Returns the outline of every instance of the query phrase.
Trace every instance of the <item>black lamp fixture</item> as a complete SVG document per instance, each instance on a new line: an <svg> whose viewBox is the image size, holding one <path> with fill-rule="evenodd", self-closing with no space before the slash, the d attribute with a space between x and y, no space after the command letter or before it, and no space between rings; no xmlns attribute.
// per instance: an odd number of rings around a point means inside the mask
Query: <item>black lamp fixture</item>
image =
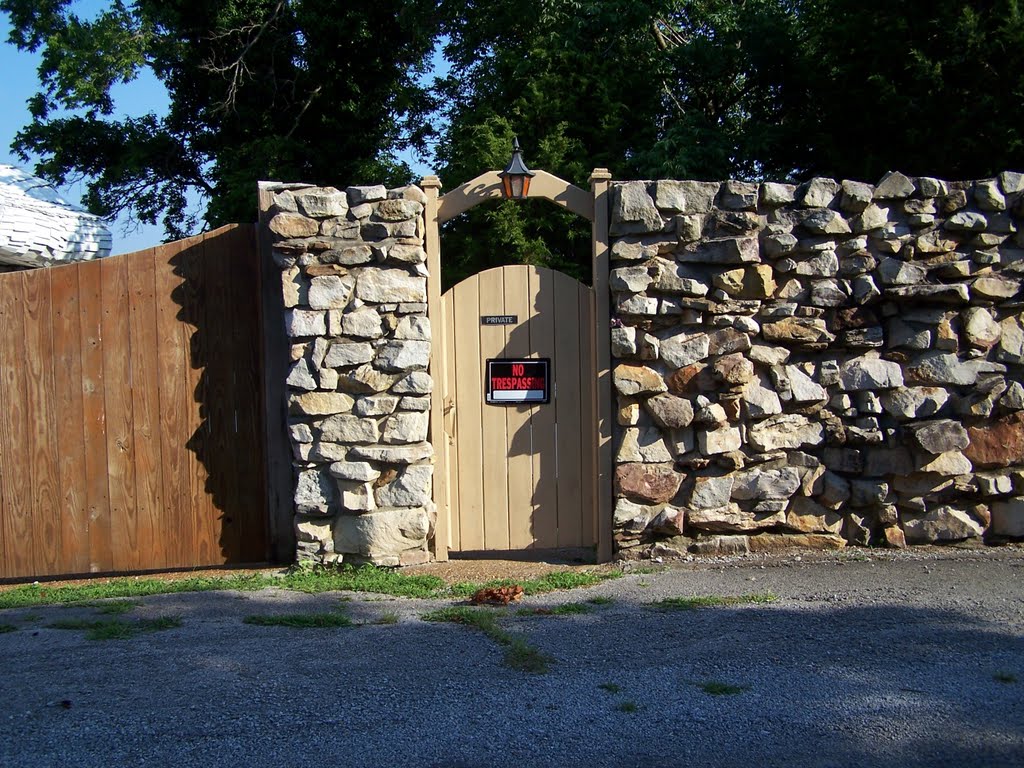
<svg viewBox="0 0 1024 768"><path fill-rule="evenodd" d="M535 173L527 168L522 159L518 140L516 136L513 141L513 151L511 159L508 165L499 175L502 181L504 198L509 199L525 199L528 195L530 182Z"/></svg>

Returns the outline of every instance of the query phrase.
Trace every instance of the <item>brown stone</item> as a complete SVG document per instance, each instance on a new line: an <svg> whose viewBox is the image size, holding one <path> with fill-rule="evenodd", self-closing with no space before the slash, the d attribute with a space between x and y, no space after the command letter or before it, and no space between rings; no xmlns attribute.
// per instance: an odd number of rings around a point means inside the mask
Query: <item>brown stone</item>
<svg viewBox="0 0 1024 768"><path fill-rule="evenodd" d="M836 331L861 328L879 325L879 320L877 314L873 311L869 309L861 307L855 307L853 308L846 308L837 310L834 314L833 322L830 324L832 329Z"/></svg>
<svg viewBox="0 0 1024 768"><path fill-rule="evenodd" d="M676 536L684 534L685 518L685 511L679 507L667 506L649 524L648 529L655 533L665 535Z"/></svg>
<svg viewBox="0 0 1024 768"><path fill-rule="evenodd" d="M1024 413L1017 412L1004 419L968 428L967 432L970 442L963 452L976 468L998 467L1024 463Z"/></svg>
<svg viewBox="0 0 1024 768"><path fill-rule="evenodd" d="M656 393L666 391L666 385L659 374L649 367L624 363L615 367L613 374L613 382L617 391L626 396L647 393Z"/></svg>
<svg viewBox="0 0 1024 768"><path fill-rule="evenodd" d="M269 229L275 234L283 238L307 237L317 234L319 230L319 223L300 214L283 212L276 215L270 220Z"/></svg>
<svg viewBox="0 0 1024 768"><path fill-rule="evenodd" d="M737 353L720 357L713 365L713 370L717 378L730 387L741 387L750 381L754 374L753 364L742 354Z"/></svg>
<svg viewBox="0 0 1024 768"><path fill-rule="evenodd" d="M692 394L694 392L698 391L697 383L697 377L707 366L702 363L696 363L676 370L665 378L665 382L668 387L668 391L676 395Z"/></svg>
<svg viewBox="0 0 1024 768"><path fill-rule="evenodd" d="M747 334L731 328L723 328L709 334L709 355L720 355L748 351L751 347L750 339Z"/></svg>
<svg viewBox="0 0 1024 768"><path fill-rule="evenodd" d="M675 470L672 464L652 464L626 463L616 467L615 481L616 493L654 503L662 503L670 501L679 490L683 476Z"/></svg>
<svg viewBox="0 0 1024 768"><path fill-rule="evenodd" d="M765 323L762 327L762 332L766 340L787 344L813 346L823 346L832 341L836 338L826 329L824 321L817 319L797 318L792 317L771 323Z"/></svg>
<svg viewBox="0 0 1024 768"><path fill-rule="evenodd" d="M659 426L672 429L680 429L688 426L692 423L694 414L693 407L689 400L669 394L662 393L650 398L644 403L645 407Z"/></svg>
<svg viewBox="0 0 1024 768"><path fill-rule="evenodd" d="M907 544L903 530L897 525L893 525L883 528L883 534L887 545L896 548L906 548Z"/></svg>
<svg viewBox="0 0 1024 768"><path fill-rule="evenodd" d="M348 269L344 266L336 264L314 264L305 268L306 274L311 277L326 276L340 276L348 274Z"/></svg>

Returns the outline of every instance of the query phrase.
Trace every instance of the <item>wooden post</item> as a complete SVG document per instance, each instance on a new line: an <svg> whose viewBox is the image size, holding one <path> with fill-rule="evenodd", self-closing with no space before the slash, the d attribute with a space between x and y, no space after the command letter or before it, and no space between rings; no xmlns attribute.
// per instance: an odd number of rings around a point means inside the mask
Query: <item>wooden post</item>
<svg viewBox="0 0 1024 768"><path fill-rule="evenodd" d="M613 511L612 412L611 383L609 263L610 255L609 226L609 193L611 174L607 169L599 168L592 172L590 179L593 202L592 237L593 249L593 287L595 294L595 314L592 340L597 378L593 405L597 447L596 454L597 467L594 476L596 485L594 498L597 504L597 562L609 562L612 558L612 523Z"/></svg>
<svg viewBox="0 0 1024 768"><path fill-rule="evenodd" d="M268 558L274 562L291 563L295 560L296 544L294 531L293 484L292 457L287 427L286 381L288 374L289 345L285 330L283 297L281 287L281 271L273 261L268 225L273 197L271 182L259 182L259 218L257 238L259 251L260 325L262 336L260 363L262 377L265 452L265 479L266 517L268 529Z"/></svg>
<svg viewBox="0 0 1024 768"><path fill-rule="evenodd" d="M434 449L433 497L436 509L433 555L436 561L448 561L450 510L448 494L448 442L444 427L444 398L448 391L446 369L446 343L445 324L441 299L441 276L438 208L438 199L441 183L438 177L433 175L422 178L421 185L426 195L425 216L425 245L428 273L427 283L428 303L428 316L431 328L431 338L430 373L433 381L428 438Z"/></svg>

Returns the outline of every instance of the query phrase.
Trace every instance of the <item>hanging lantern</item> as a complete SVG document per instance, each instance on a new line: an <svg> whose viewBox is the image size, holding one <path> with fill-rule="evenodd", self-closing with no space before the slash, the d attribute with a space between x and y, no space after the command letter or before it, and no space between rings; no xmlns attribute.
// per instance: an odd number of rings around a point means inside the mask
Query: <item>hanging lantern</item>
<svg viewBox="0 0 1024 768"><path fill-rule="evenodd" d="M513 139L513 153L509 164L499 175L502 181L504 198L509 199L525 199L528 195L530 182L535 173L528 169L522 159L518 138Z"/></svg>

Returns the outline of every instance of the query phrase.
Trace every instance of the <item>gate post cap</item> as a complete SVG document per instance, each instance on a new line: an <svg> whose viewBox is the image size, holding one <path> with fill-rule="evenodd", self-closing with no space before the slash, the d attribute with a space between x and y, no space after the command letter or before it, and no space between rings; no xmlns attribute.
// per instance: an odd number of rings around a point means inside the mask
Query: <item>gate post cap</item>
<svg viewBox="0 0 1024 768"><path fill-rule="evenodd" d="M592 172L589 179L591 183L598 181L604 181L611 180L612 175L608 168L596 168Z"/></svg>
<svg viewBox="0 0 1024 768"><path fill-rule="evenodd" d="M423 177L420 183L420 186L425 189L441 189L442 185L438 176L434 175L429 175Z"/></svg>

